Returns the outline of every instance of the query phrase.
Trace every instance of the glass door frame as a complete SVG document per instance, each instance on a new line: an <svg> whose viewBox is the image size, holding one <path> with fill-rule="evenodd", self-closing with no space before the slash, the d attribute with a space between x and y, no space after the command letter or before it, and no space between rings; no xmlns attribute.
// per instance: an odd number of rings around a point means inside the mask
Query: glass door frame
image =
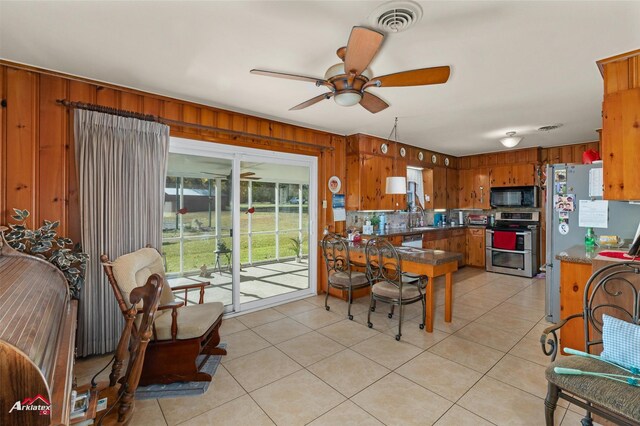
<svg viewBox="0 0 640 426"><path fill-rule="evenodd" d="M317 290L317 252L318 248L317 233L318 195L318 160L317 156L311 156L264 150L175 137L171 137L169 152L178 154L197 155L232 160L232 227L233 231L232 240L232 306L224 308L226 313L236 313L245 312L316 294ZM309 288L250 302L240 303L240 273L241 265L240 246L241 242L240 211L240 170L242 162L259 162L284 165L309 167L309 182L308 215L309 219L308 250Z"/></svg>

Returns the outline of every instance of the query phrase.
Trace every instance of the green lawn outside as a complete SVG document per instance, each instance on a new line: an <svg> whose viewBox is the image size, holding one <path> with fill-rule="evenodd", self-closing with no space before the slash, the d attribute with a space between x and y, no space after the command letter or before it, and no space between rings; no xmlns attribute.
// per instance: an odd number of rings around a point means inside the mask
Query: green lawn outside
<svg viewBox="0 0 640 426"><path fill-rule="evenodd" d="M184 271L198 270L204 263L209 268L213 268L215 261L215 237L184 241ZM291 231L280 231L280 258L296 255L288 238L298 238L298 213L279 212L279 229L295 229ZM253 234L252 239L252 262L259 262L276 258L276 243L274 234ZM214 233L215 229L208 229L208 212L189 212L182 216L186 236L209 235ZM256 211L252 216L252 232L267 231L275 231L275 211ZM168 272L179 272L179 262L180 250L179 241L163 242L163 251L166 257ZM231 222L231 212L222 212L222 228L223 240L230 249L232 244L229 234ZM244 264L248 262L248 235L241 235L240 253L241 257L240 261ZM241 213L241 233L246 233L248 229L248 214ZM305 229L303 233L303 254L308 254L308 233ZM163 233L164 238L179 237L179 232L165 229ZM305 210L303 214L303 227L308 226L308 215ZM165 228L168 221L175 220L173 215L165 213ZM196 219L202 224L200 229L193 225ZM221 256L222 266L226 265L227 259ZM215 214L212 214L212 223L215 227Z"/></svg>

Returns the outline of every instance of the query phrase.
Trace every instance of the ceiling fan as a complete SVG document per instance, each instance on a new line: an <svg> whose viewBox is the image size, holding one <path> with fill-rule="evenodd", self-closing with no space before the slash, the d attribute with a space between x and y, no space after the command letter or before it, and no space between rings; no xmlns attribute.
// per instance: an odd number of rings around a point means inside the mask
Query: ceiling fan
<svg viewBox="0 0 640 426"><path fill-rule="evenodd" d="M245 173L240 173L240 179L243 180L261 180L262 178L253 176L256 174L253 172L243 172ZM224 178L228 180L231 180L231 174L226 175L224 174L218 173L214 173L202 171L201 173Z"/></svg>
<svg viewBox="0 0 640 426"><path fill-rule="evenodd" d="M317 96L295 106L289 110L299 110L310 106L322 100L334 97L335 102L342 106L352 106L358 103L370 112L375 113L381 111L389 106L385 101L367 91L367 87L390 87L413 86L440 84L447 82L450 74L450 66L444 66L418 69L390 74L374 78L368 67L380 48L384 38L382 33L363 27L355 26L352 30L346 47L342 47L337 50L337 55L343 62L332 66L326 71L324 79L292 74L255 69L249 71L253 74L295 80L312 82L318 86L326 86L330 91Z"/></svg>

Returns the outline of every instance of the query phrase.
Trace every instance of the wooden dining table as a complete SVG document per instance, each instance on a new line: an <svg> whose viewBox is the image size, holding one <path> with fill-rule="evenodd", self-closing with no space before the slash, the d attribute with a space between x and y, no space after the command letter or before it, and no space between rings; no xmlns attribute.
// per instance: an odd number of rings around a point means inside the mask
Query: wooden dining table
<svg viewBox="0 0 640 426"><path fill-rule="evenodd" d="M425 305L426 322L425 327L426 332L433 332L433 327L435 312L435 300L434 295L435 277L445 276L445 322L451 322L453 305L453 274L458 268L458 261L462 259L463 254L439 250L423 249L411 247L395 247L402 262L402 271L420 275L427 276L429 281L426 290L427 299ZM365 243L349 243L350 260L355 263L366 264Z"/></svg>

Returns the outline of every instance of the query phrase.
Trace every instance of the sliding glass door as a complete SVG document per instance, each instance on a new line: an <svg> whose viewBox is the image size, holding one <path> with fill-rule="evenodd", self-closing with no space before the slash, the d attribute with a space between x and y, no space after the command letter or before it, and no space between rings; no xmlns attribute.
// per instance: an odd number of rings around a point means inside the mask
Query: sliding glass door
<svg viewBox="0 0 640 426"><path fill-rule="evenodd" d="M174 138L171 142L171 149L165 195L163 252L170 284L175 285L204 281L211 282L204 299L223 301L228 312L247 310L313 294L315 290L315 235L312 231L315 217L317 162L316 157L311 157L240 148ZM198 294L188 294L190 300L197 301Z"/></svg>

